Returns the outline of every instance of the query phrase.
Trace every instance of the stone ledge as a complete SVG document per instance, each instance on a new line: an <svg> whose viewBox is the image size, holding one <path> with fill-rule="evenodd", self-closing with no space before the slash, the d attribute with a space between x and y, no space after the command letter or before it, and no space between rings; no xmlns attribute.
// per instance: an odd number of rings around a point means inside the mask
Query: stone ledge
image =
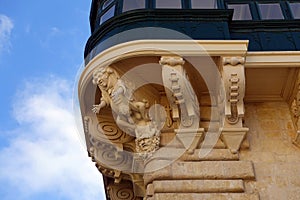
<svg viewBox="0 0 300 200"><path fill-rule="evenodd" d="M237 154L232 154L229 149L212 149L208 154L203 157L200 157L200 151L202 150L196 149L194 154L190 155L191 154L184 154L181 158L181 160L188 161L238 161L239 159L239 155Z"/></svg>
<svg viewBox="0 0 300 200"><path fill-rule="evenodd" d="M154 193L217 193L222 192L226 193L235 192L244 192L244 185L242 180L181 180L167 181L161 180L163 181L153 181L153 189Z"/></svg>
<svg viewBox="0 0 300 200"><path fill-rule="evenodd" d="M206 194L192 193L186 194L168 193L162 193L158 194L155 194L153 199L151 200L205 200L230 200L259 200L259 196L256 194L242 194L232 193L234 194L226 193L214 193Z"/></svg>
<svg viewBox="0 0 300 200"><path fill-rule="evenodd" d="M153 160L161 160L159 159L166 160L166 159L171 160L178 159L180 156L180 160L187 161L238 161L239 159L239 155L237 154L232 154L229 149L215 149L207 150L209 153L201 158L200 153L202 150L204 154L206 149L196 149L193 154L191 154L185 153L186 149L180 148L176 148L166 147L160 149L153 154L150 159L146 163Z"/></svg>
<svg viewBox="0 0 300 200"><path fill-rule="evenodd" d="M254 180L255 176L252 161L202 161L200 162L176 162L162 169L155 171L150 174L144 174L145 183L147 184L155 180L180 180L184 179L188 180L190 179L194 180L198 179L211 179L228 180L233 179ZM163 161L155 160L149 163L149 167L161 166ZM147 172L152 170L146 170Z"/></svg>

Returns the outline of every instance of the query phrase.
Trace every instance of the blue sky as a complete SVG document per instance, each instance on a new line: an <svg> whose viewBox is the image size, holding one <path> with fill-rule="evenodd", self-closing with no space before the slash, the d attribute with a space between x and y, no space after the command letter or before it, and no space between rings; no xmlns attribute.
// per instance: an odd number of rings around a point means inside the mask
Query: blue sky
<svg viewBox="0 0 300 200"><path fill-rule="evenodd" d="M104 199L101 176L90 159L79 138L74 119L74 115L72 106L75 77L83 62L83 52L85 43L90 34L88 18L91 1L83 0L53 0L49 1L39 0L0 0L0 104L1 105L0 120L0 194L1 200L33 200L37 199L82 200Z"/></svg>

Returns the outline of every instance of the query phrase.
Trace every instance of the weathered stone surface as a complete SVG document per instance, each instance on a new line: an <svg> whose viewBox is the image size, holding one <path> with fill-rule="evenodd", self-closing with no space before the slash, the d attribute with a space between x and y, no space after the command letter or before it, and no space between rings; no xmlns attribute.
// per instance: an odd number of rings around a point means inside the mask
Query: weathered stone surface
<svg viewBox="0 0 300 200"><path fill-rule="evenodd" d="M206 153L206 149L196 149L193 154L187 154L186 149L180 148L168 147L164 147L166 148L160 149L152 155L151 159L153 160L157 159L168 160L178 159L179 158L179 156L182 161L232 161L230 160L235 161L239 160L239 155L237 154L232 154L229 149L208 149L207 151L208 153L204 155L206 156L201 156L200 153L201 151L205 151Z"/></svg>
<svg viewBox="0 0 300 200"><path fill-rule="evenodd" d="M154 193L216 193L221 192L225 193L230 192L244 192L244 185L242 180L183 180L165 181L161 180L163 181L153 181L153 188Z"/></svg>
<svg viewBox="0 0 300 200"><path fill-rule="evenodd" d="M234 160L238 160L239 158L238 154L232 154L229 149L213 149L206 155L204 157L200 156L200 149L196 149L198 150L195 150L194 154L190 155L188 154L184 154L181 158L181 160L188 161L224 161L229 160L227 161ZM203 148L202 150L204 150Z"/></svg>
<svg viewBox="0 0 300 200"><path fill-rule="evenodd" d="M236 179L252 179L255 177L252 163L245 161L205 161L201 162L177 162L172 165L172 175L176 180L176 178L181 179Z"/></svg>
<svg viewBox="0 0 300 200"><path fill-rule="evenodd" d="M146 195L149 196L153 196L154 192L154 189L153 184L148 184L146 191Z"/></svg>
<svg viewBox="0 0 300 200"><path fill-rule="evenodd" d="M146 185L154 180L172 180L193 179L243 179L245 180L250 179L254 179L255 177L254 171L253 167L252 162L246 161L204 161L200 162L176 162L172 164L172 165L160 170L144 176ZM159 166L159 161L153 161Z"/></svg>
<svg viewBox="0 0 300 200"><path fill-rule="evenodd" d="M250 194L222 193L212 193L208 194L190 193L184 194L168 193L159 193L154 195L154 199L157 200L230 200L259 200L259 196L256 194Z"/></svg>
<svg viewBox="0 0 300 200"><path fill-rule="evenodd" d="M274 102L270 103L256 103L246 104L246 110L245 121L250 130L249 135L250 149L240 151L240 160L251 160L253 163L256 176L256 181L245 181L246 192L250 193L254 192L258 192L261 200L280 200L285 199L292 200L296 200L300 199L300 194L299 190L300 186L300 167L300 149L294 146L292 142L295 131L291 125L292 121L289 109L286 103L282 102Z"/></svg>

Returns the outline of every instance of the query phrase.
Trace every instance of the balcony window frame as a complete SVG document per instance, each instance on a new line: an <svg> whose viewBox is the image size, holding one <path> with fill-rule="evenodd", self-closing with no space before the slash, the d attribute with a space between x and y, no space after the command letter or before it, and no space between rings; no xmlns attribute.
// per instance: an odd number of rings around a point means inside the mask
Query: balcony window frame
<svg viewBox="0 0 300 200"><path fill-rule="evenodd" d="M220 0L213 0L215 1L215 5L218 7L214 8L194 8L193 5L192 1L194 0L190 0L188 1L189 3L189 8L192 9L211 9L216 10L217 9L221 9L220 6L221 8L219 1Z"/></svg>
<svg viewBox="0 0 300 200"><path fill-rule="evenodd" d="M294 20L300 20L300 16L297 18L295 18L293 11L291 7L291 3L292 4L296 3L300 5L300 1L290 1L286 2L287 4L287 8L290 14L290 18Z"/></svg>
<svg viewBox="0 0 300 200"><path fill-rule="evenodd" d="M242 1L238 2L234 1L227 1L226 3L225 1L226 7L226 9L232 9L228 7L230 6L228 5L248 5L251 18L252 19L242 19L238 20L232 19L234 21L252 21L257 19L257 17L252 13L254 13L253 9L254 11L252 3L248 1ZM233 8L232 10L234 10Z"/></svg>
<svg viewBox="0 0 300 200"><path fill-rule="evenodd" d="M101 2L99 5L97 17L97 24L100 26L107 21L117 15L118 5L118 0L112 0L112 2L103 9L104 4L108 1L110 0L106 0L106 1ZM101 23L101 19L113 6L114 8L113 15L109 18L106 20L102 22Z"/></svg>
<svg viewBox="0 0 300 200"><path fill-rule="evenodd" d="M123 7L124 3L125 0L120 0L120 5L119 3L120 8L118 9L120 9L120 13L128 12L134 10L145 9L149 9L150 8L150 4L149 0L143 0L145 3L145 7L144 8L140 8L132 9L125 11L123 11Z"/></svg>
<svg viewBox="0 0 300 200"><path fill-rule="evenodd" d="M169 7L171 8L165 7L160 7L162 8L158 7L157 8L156 1L158 0L152 0L152 5L154 9L186 9L187 8L186 5L185 0L180 0L181 6L180 8L173 8ZM161 0L164 1L166 0Z"/></svg>
<svg viewBox="0 0 300 200"><path fill-rule="evenodd" d="M288 19L288 17L285 11L284 4L283 6L284 2L278 1L256 1L255 3L257 8L258 16L259 14L259 19L263 21L278 20L284 20ZM261 4L278 4L281 11L281 13L283 17L284 18L278 19L263 19L262 17L262 13L259 5Z"/></svg>

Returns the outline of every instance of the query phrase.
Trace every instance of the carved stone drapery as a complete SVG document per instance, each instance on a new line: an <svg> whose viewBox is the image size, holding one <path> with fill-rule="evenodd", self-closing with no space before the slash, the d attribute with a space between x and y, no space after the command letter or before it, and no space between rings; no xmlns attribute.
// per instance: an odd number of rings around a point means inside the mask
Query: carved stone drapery
<svg viewBox="0 0 300 200"><path fill-rule="evenodd" d="M244 101L243 101L245 94L245 73L244 69L245 57L223 57L222 62L221 75L224 86L225 94L221 93L218 95L225 95L219 98L224 100L224 109L225 117L224 126L221 131L222 131L221 137L223 141L230 150L234 153L238 151L246 135L248 128L244 128L242 120L244 116Z"/></svg>

